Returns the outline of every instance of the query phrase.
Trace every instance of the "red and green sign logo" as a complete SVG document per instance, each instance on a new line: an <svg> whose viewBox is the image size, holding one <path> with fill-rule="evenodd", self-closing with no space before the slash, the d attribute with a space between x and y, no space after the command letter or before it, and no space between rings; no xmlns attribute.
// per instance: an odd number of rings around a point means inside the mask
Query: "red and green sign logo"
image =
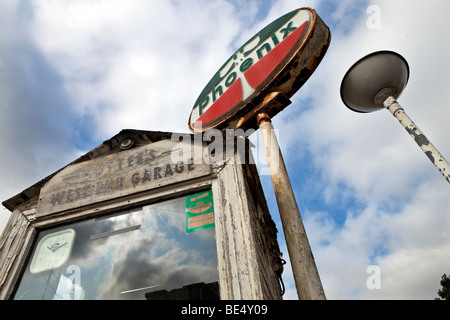
<svg viewBox="0 0 450 320"><path fill-rule="evenodd" d="M213 77L204 89L195 103L189 119L189 129L194 132L201 132L211 128L224 128L221 124L235 115L238 111L275 81L279 83L279 79L282 75L282 71L297 53L311 33L314 28L317 16L314 10L307 8L303 8L288 13L273 22L260 31L231 56L228 60Z"/></svg>

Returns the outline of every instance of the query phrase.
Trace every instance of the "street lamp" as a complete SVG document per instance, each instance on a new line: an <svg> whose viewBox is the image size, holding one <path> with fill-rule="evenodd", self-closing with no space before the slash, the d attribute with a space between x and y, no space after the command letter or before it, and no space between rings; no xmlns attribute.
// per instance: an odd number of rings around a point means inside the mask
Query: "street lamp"
<svg viewBox="0 0 450 320"><path fill-rule="evenodd" d="M347 107L353 111L363 113L367 113L387 108L399 121L449 183L450 183L450 165L405 112L396 100L399 97L406 86L409 78L409 67L407 61L400 55L394 52L388 51L379 51L368 55L356 62L347 72L342 81L340 90L342 100Z"/></svg>

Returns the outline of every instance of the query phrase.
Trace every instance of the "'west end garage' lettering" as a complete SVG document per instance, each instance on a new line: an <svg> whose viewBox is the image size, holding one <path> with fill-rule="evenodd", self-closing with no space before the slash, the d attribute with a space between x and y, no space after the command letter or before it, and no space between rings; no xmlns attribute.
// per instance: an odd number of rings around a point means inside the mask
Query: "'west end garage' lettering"
<svg viewBox="0 0 450 320"><path fill-rule="evenodd" d="M120 176L114 179L102 179L95 183L72 189L64 190L63 191L51 194L51 202L53 206L83 199L88 197L121 190L128 188L130 184L134 187L140 184L143 184L160 179L164 179L174 175L181 174L185 171L185 167L188 172L195 169L192 159L189 159L186 164L181 161L175 164L168 163L165 167L156 166L152 168L143 169L142 171L137 171L132 174L131 179L127 180L125 176Z"/></svg>
<svg viewBox="0 0 450 320"><path fill-rule="evenodd" d="M185 156L181 155L174 162L172 155L179 143L168 140L163 140L158 142L108 155L87 161L70 165L60 171L45 184L41 190L38 207L43 216L52 213L113 199L191 179L211 174L210 164L194 162L191 154Z"/></svg>

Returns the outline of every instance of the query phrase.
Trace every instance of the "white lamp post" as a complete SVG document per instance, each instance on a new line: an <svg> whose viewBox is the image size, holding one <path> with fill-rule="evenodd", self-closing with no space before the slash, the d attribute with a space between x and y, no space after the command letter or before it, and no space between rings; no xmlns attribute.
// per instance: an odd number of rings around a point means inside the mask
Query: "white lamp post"
<svg viewBox="0 0 450 320"><path fill-rule="evenodd" d="M341 89L341 98L345 105L350 109L356 112L367 113L387 108L399 121L441 173L450 184L450 166L447 161L431 143L423 133L409 117L396 100L405 88L409 78L409 67L405 59L397 53L389 51L379 51L368 55L359 60L351 67L342 80Z"/></svg>

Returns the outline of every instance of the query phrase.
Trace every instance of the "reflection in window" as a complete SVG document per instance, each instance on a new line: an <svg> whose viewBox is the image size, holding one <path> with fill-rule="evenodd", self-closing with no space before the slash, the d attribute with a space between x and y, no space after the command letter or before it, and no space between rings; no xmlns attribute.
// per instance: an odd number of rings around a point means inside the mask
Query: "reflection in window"
<svg viewBox="0 0 450 320"><path fill-rule="evenodd" d="M214 299L219 299L217 259L214 228L209 228L190 233L186 233L186 197L176 199L112 214L42 231L38 234L38 238L15 295L15 299Z"/></svg>

